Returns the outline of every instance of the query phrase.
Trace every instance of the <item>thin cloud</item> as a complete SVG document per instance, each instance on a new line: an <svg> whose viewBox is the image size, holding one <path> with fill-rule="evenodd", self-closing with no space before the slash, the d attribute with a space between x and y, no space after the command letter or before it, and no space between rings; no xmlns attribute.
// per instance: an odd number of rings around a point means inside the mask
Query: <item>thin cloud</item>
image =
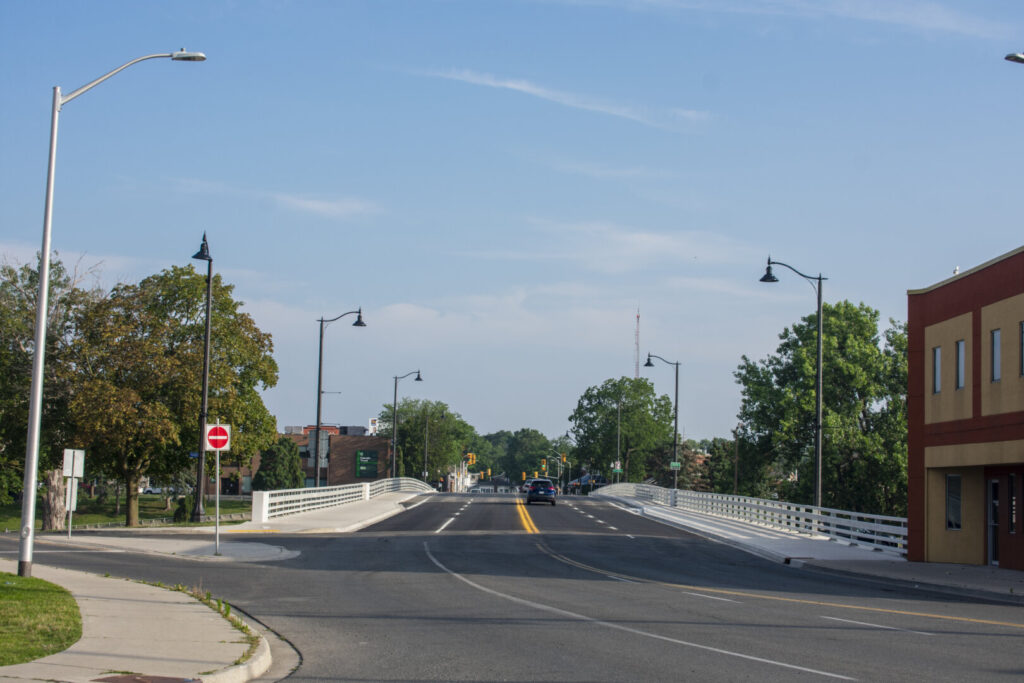
<svg viewBox="0 0 1024 683"><path fill-rule="evenodd" d="M428 71L418 72L423 75L493 88L510 90L535 97L571 108L595 112L624 119L655 128L669 129L672 120L684 119L690 121L708 119L708 114L692 110L674 109L663 115L656 115L648 110L629 106L597 101L578 94L550 89L522 79L504 79L488 74L465 69L453 69L446 71ZM681 116L678 112L686 112L686 116Z"/></svg>
<svg viewBox="0 0 1024 683"><path fill-rule="evenodd" d="M300 211L324 216L345 218L379 212L381 210L375 204L361 200L348 198L329 200L314 199L300 196L278 193L272 195L273 199L281 205Z"/></svg>
<svg viewBox="0 0 1024 683"><path fill-rule="evenodd" d="M357 198L345 197L325 199L281 192L252 190L235 187L219 181L210 181L199 179L185 178L174 181L181 191L187 192L243 198L251 200L269 200L287 209L333 218L347 218L380 212L381 208L375 203Z"/></svg>

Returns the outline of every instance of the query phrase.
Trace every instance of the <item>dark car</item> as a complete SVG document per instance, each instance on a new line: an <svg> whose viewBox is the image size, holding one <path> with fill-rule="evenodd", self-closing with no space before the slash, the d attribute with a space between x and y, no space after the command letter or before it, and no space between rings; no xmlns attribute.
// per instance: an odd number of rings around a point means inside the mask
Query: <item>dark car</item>
<svg viewBox="0 0 1024 683"><path fill-rule="evenodd" d="M555 497L556 495L556 490L552 482L546 479L533 479L529 484L527 495L526 503L529 504L534 501L549 502L554 506L556 503Z"/></svg>

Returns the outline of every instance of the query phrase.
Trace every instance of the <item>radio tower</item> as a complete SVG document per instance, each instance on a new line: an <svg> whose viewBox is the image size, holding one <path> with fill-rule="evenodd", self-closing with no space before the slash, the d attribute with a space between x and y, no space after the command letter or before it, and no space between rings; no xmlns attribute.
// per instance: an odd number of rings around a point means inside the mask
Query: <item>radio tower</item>
<svg viewBox="0 0 1024 683"><path fill-rule="evenodd" d="M638 307L636 315L635 342L635 352L634 356L635 366L635 378L639 378L640 366L640 312Z"/></svg>

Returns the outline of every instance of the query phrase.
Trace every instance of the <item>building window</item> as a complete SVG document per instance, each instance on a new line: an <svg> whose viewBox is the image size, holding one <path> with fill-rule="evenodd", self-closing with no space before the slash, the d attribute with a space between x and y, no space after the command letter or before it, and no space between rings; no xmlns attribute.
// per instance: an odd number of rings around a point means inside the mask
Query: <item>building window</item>
<svg viewBox="0 0 1024 683"><path fill-rule="evenodd" d="M958 340L955 345L956 353L956 389L960 389L964 388L965 382L965 340Z"/></svg>
<svg viewBox="0 0 1024 683"><path fill-rule="evenodd" d="M933 393L938 394L941 390L941 347L934 347L932 352L933 360Z"/></svg>
<svg viewBox="0 0 1024 683"><path fill-rule="evenodd" d="M960 530L962 525L961 475L948 474L946 478L946 530Z"/></svg>
<svg viewBox="0 0 1024 683"><path fill-rule="evenodd" d="M1016 533L1018 516L1017 507L1017 492L1016 475L1011 473L1009 477L1009 533Z"/></svg>
<svg viewBox="0 0 1024 683"><path fill-rule="evenodd" d="M991 375L992 382L1000 381L1001 377L1001 329L995 329L991 331L992 371Z"/></svg>

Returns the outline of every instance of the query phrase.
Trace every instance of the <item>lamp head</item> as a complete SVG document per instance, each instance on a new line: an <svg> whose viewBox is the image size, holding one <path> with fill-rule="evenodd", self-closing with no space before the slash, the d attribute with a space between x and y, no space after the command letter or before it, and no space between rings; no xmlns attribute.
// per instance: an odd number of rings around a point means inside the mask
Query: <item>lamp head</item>
<svg viewBox="0 0 1024 683"><path fill-rule="evenodd" d="M417 374L415 380L415 381L419 382L423 381L419 370L417 370Z"/></svg>
<svg viewBox="0 0 1024 683"><path fill-rule="evenodd" d="M772 272L771 261L770 256L769 256L765 274L760 278L760 282L769 283L773 283L778 282L778 278L774 276Z"/></svg>
<svg viewBox="0 0 1024 683"><path fill-rule="evenodd" d="M652 360L650 352L644 365L644 367L654 367Z"/></svg>
<svg viewBox="0 0 1024 683"><path fill-rule="evenodd" d="M204 233L200 249L200 250L193 255L191 259L198 260L203 260L212 262L212 257L209 251L206 235L205 231Z"/></svg>
<svg viewBox="0 0 1024 683"><path fill-rule="evenodd" d="M171 59L175 61L186 61L199 62L207 60L205 54L201 52L188 52L183 48L177 52L171 54Z"/></svg>
<svg viewBox="0 0 1024 683"><path fill-rule="evenodd" d="M359 307L356 320L353 324L353 326L360 327L365 327L366 325L362 317L361 309Z"/></svg>
<svg viewBox="0 0 1024 683"><path fill-rule="evenodd" d="M1015 53L1008 54L1004 57L1008 61L1024 64L1024 52Z"/></svg>

